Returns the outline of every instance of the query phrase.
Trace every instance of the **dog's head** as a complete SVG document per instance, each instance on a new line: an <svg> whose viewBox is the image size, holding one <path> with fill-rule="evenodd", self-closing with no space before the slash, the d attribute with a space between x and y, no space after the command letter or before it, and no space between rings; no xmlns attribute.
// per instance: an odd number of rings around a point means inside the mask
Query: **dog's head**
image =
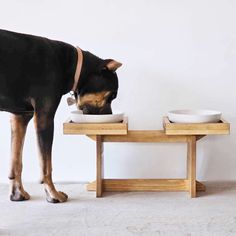
<svg viewBox="0 0 236 236"><path fill-rule="evenodd" d="M122 64L114 60L110 59L105 60L98 58L90 53L88 54L84 53L84 60L81 73L83 77L82 81L79 82L79 87L78 93L79 95L76 102L79 109L83 111L83 114L112 114L111 103L116 98L118 89L118 79L116 71Z"/></svg>

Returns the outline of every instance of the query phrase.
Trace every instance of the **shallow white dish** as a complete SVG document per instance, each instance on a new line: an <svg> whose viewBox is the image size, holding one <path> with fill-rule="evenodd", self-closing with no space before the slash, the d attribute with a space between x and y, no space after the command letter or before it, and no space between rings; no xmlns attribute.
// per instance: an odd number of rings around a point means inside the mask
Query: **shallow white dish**
<svg viewBox="0 0 236 236"><path fill-rule="evenodd" d="M124 117L124 113L120 111L113 111L113 114L97 115L85 115L79 110L75 110L77 111L72 111L71 114L70 119L71 117L72 122L77 123L114 123L122 121Z"/></svg>
<svg viewBox="0 0 236 236"><path fill-rule="evenodd" d="M180 123L210 123L219 122L221 118L221 115L222 113L218 111L208 110L175 110L173 111L169 111L168 113L168 117L171 122Z"/></svg>

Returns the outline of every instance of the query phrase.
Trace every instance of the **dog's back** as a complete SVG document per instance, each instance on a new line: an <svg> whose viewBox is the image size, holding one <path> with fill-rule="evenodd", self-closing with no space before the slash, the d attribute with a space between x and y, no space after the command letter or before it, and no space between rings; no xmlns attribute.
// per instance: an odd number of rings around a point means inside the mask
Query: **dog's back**
<svg viewBox="0 0 236 236"><path fill-rule="evenodd" d="M41 37L0 30L0 110L10 111L15 113L33 111L32 100L47 96L60 96L66 92L68 80L73 81L74 72L76 64L76 49L71 45L58 41L51 40Z"/></svg>

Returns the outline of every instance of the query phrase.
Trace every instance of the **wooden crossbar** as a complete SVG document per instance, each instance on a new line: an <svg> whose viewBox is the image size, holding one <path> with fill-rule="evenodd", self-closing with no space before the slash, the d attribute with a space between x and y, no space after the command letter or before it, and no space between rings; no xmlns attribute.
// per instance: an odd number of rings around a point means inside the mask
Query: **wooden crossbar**
<svg viewBox="0 0 236 236"><path fill-rule="evenodd" d="M110 192L141 191L189 191L189 180L187 179L103 179L103 184L102 188L104 192ZM96 181L93 181L87 185L87 190L90 191L96 191ZM205 191L205 186L201 183L197 181L196 183L197 191Z"/></svg>
<svg viewBox="0 0 236 236"><path fill-rule="evenodd" d="M166 135L163 130L129 130L126 135L103 135L102 137L102 141L105 142L141 142L145 143L146 142L150 143L163 142L172 142L170 143L182 142L186 143L188 139L189 136L185 135ZM96 135L92 136L93 135L88 135L91 139L95 141L96 139Z"/></svg>

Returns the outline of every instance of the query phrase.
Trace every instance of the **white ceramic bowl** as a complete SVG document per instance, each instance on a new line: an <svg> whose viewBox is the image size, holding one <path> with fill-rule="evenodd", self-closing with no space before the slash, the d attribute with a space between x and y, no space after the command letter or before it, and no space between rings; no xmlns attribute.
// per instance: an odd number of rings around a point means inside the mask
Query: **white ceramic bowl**
<svg viewBox="0 0 236 236"><path fill-rule="evenodd" d="M175 110L173 111L169 111L168 113L168 117L171 122L180 123L210 123L219 122L221 118L221 115L222 113L218 111L208 110Z"/></svg>
<svg viewBox="0 0 236 236"><path fill-rule="evenodd" d="M124 117L124 113L119 111L113 111L113 114L97 115L91 115L83 114L82 111L78 110L74 111L72 111L71 114L70 119L71 117L72 122L79 123L114 123L122 121Z"/></svg>

